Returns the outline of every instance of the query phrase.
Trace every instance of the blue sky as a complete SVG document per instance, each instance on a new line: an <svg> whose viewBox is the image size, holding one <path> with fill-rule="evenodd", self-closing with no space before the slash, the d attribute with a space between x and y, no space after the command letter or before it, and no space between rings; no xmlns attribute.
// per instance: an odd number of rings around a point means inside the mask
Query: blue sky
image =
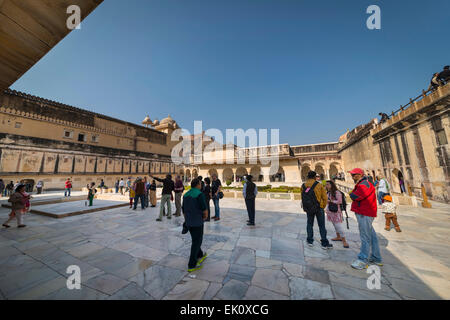
<svg viewBox="0 0 450 320"><path fill-rule="evenodd" d="M258 0L106 0L82 24L81 30L74 30L20 79L11 88L139 124L148 113L152 119L161 119L170 114L184 129L193 130L193 120L203 120L203 128L257 128L280 128L280 142L293 145L334 141L347 130L366 122L383 111L388 113L406 103L428 86L431 75L450 63L449 18L450 0L421 1L411 0L382 1L350 0L340 1ZM381 7L381 30L367 30L366 25L366 9L371 3Z"/></svg>

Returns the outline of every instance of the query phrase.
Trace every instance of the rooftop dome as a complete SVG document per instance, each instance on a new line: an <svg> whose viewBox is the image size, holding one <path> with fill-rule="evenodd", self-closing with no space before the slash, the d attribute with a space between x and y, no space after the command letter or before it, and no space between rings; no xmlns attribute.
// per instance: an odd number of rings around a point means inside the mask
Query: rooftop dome
<svg viewBox="0 0 450 320"><path fill-rule="evenodd" d="M149 116L147 114L146 118L142 121L142 124L147 125L151 125L152 123L152 122Z"/></svg>
<svg viewBox="0 0 450 320"><path fill-rule="evenodd" d="M169 114L168 117L161 120L160 123L161 124L169 124L173 125L175 122L171 117Z"/></svg>

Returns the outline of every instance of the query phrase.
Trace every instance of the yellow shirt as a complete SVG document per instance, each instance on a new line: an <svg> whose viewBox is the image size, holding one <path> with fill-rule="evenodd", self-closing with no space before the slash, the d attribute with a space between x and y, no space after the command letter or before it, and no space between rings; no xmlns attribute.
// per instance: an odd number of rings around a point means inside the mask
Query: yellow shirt
<svg viewBox="0 0 450 320"><path fill-rule="evenodd" d="M314 190L316 198L319 202L320 208L325 209L327 205L328 201L326 190L322 183L319 181ZM307 188L312 186L316 180L314 179L309 179L304 183ZM302 191L303 193L303 189L302 187Z"/></svg>

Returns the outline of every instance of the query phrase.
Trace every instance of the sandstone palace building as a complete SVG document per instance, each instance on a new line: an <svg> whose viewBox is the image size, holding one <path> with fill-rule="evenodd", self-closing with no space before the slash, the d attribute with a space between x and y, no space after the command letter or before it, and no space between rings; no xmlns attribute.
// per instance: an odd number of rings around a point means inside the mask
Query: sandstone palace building
<svg viewBox="0 0 450 320"><path fill-rule="evenodd" d="M172 145L170 134L179 126L170 116L160 121L151 121L148 116L144 121L145 127L106 116L11 90L6 90L0 97L0 177L7 181L26 181L33 184L42 179L46 190L63 188L65 179L71 177L75 188L84 187L88 182L104 180L107 187L112 187L117 179L151 174L157 176L176 173L180 168L173 163L170 156Z"/></svg>
<svg viewBox="0 0 450 320"><path fill-rule="evenodd" d="M419 196L422 185L430 199L449 203L450 197L449 125L450 83L432 92L424 93L394 113L386 122L380 123L375 119L346 132L335 142L293 146L286 144L248 148L240 148L233 145L230 150L224 144L223 151L204 152L199 160L193 156L185 163L177 165L171 161L171 150L177 142L170 141L171 133L180 127L171 117L153 121L147 116L143 122L143 126L7 89L0 96L0 176L6 181L26 181L33 184L42 179L46 189L61 189L65 180L71 176L75 188L82 188L89 182L103 179L108 187L112 187L116 179L151 175L179 174L186 182L199 175L206 177L215 174L223 181L237 185L246 174L254 175L257 185L298 186L304 181L309 170L314 170L326 180L339 175L346 178L337 182L343 187L352 188L352 181L347 171L355 167L360 167L373 176L384 176L391 184L393 193L401 195L399 180L403 180L410 191ZM263 150L267 156L274 152L279 160L276 168L257 161ZM224 164L214 164L214 158L225 160ZM229 161L245 157L245 163ZM209 144L201 141L203 150ZM205 138L204 134L190 139Z"/></svg>
<svg viewBox="0 0 450 320"><path fill-rule="evenodd" d="M422 186L430 199L450 203L450 127L449 113L450 95L450 83L439 87L433 91L424 92L397 111L393 111L389 120L381 123L374 119L347 132L334 142L294 146L286 144L248 148L235 147L219 154L203 154L199 162L195 158L177 166L171 161L171 152L176 142L170 141L171 133L180 126L169 116L161 121L153 121L148 117L139 125L8 89L15 82L71 31L66 26L66 8L70 5L78 5L83 13L82 20L104 0L74 0L54 1L36 0L22 1L0 0L0 14L8 18L0 20L0 177L5 181L24 181L33 184L40 180L44 181L44 189L62 189L67 178L72 177L74 188L82 188L89 182L104 179L107 186L111 187L118 178L154 175L181 174L187 182L193 177L217 174L221 180L236 183L246 174L252 174L258 184L287 185L300 186L309 170L314 170L327 180L337 175L345 176L345 181L339 180L340 186L348 190L353 184L347 171L357 166L374 176L384 176L390 181L393 193L401 194L399 181L403 180L411 192L419 196ZM274 153L278 156L279 164L275 167L254 160L260 155ZM232 160L244 157L244 163L213 164L205 160L217 158Z"/></svg>
<svg viewBox="0 0 450 320"><path fill-rule="evenodd" d="M450 84L438 88L434 91L423 92L422 94L391 114L390 119L382 123L375 119L346 132L335 142L297 146L283 145L241 149L236 147L234 151L224 153L217 156L205 154L204 159L210 162L213 157L226 160L244 155L245 163L223 164L216 164L206 161L194 163L200 168L199 173L204 176L215 174L225 181L239 182L244 175L251 174L258 185L270 184L274 186L299 186L304 181L309 170L314 170L327 180L340 173L345 175L345 181L336 181L345 190L352 189L353 183L348 171L356 167L361 168L374 177L385 177L391 184L391 193L401 196L400 180L403 180L408 190L402 194L406 198L411 195L421 196L422 185L428 197L437 201L450 203L450 162L449 158L450 122L449 115L450 107ZM267 155L274 147L279 157L279 166L274 169L253 160L264 150Z"/></svg>

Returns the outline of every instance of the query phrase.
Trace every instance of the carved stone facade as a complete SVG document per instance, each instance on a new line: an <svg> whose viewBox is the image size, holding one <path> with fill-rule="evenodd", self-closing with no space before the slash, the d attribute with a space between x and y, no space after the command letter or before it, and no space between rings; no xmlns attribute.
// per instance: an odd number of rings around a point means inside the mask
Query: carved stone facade
<svg viewBox="0 0 450 320"><path fill-rule="evenodd" d="M173 120L169 119L158 125L157 129L144 127L77 108L10 90L6 90L0 97L0 177L6 182L26 180L33 182L42 180L46 189L61 189L68 176L72 178L76 189L84 187L88 182L104 179L106 185L112 187L117 179L152 174L161 176L166 174L179 172L183 168L172 163L170 156L173 145L168 136L177 126Z"/></svg>
<svg viewBox="0 0 450 320"><path fill-rule="evenodd" d="M399 179L403 179L407 185L411 187L414 193L420 195L420 186L424 185L427 195L432 199L444 202L450 202L450 162L449 158L450 150L450 122L449 118L450 94L450 83L427 95L425 94L383 123L379 123L376 119L345 134L341 137L339 151L346 171L356 167L360 167L374 175L384 175L390 182L394 193L401 193Z"/></svg>
<svg viewBox="0 0 450 320"><path fill-rule="evenodd" d="M291 146L287 144L276 145L252 148L241 148L234 146L227 149L227 146L220 146L214 154L210 152L203 153L203 158L194 162L199 168L199 174L204 177L216 174L224 182L230 181L234 185L239 184L244 175L251 174L258 185L287 186L300 186L306 179L306 175L308 171L313 170L321 174L324 179L328 179L341 172L342 166L340 161L340 157L337 153L338 142L316 144L297 146Z"/></svg>

